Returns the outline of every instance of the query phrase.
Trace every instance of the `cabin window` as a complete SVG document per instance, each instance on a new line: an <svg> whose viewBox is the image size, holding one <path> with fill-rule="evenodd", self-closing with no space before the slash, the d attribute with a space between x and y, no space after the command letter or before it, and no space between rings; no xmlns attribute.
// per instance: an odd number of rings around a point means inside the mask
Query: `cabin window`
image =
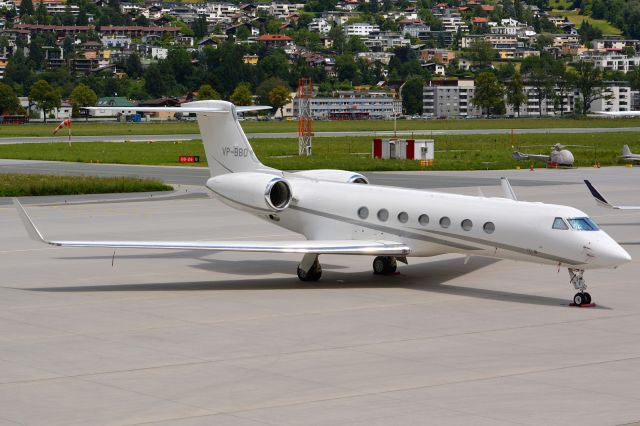
<svg viewBox="0 0 640 426"><path fill-rule="evenodd" d="M363 206L364 207L360 207L357 212L359 218L360 217L361 219L365 219L368 217L369 213L369 212L368 208Z"/></svg>
<svg viewBox="0 0 640 426"><path fill-rule="evenodd" d="M567 225L562 218L558 217L557 216L554 220L552 228L555 229L561 230L565 230L569 229Z"/></svg>
<svg viewBox="0 0 640 426"><path fill-rule="evenodd" d="M397 217L399 222L403 223L407 223L407 222L409 218L407 213L405 212L400 212Z"/></svg>
<svg viewBox="0 0 640 426"><path fill-rule="evenodd" d="M575 230L584 231L596 231L600 229L591 219L587 217L582 218L568 218L567 220L572 228Z"/></svg>
<svg viewBox="0 0 640 426"><path fill-rule="evenodd" d="M461 224L462 229L466 231L470 231L472 228L473 224L471 220L467 219L466 219L462 221Z"/></svg>
<svg viewBox="0 0 640 426"><path fill-rule="evenodd" d="M484 233L491 234L495 231L495 226L493 222L486 222L483 226Z"/></svg>
<svg viewBox="0 0 640 426"><path fill-rule="evenodd" d="M448 228L450 226L451 222L451 221L448 217L444 216L446 217L442 217L439 222L440 226L444 228Z"/></svg>
<svg viewBox="0 0 640 426"><path fill-rule="evenodd" d="M380 209L377 214L378 219L383 222L388 220L389 214L388 210L384 209Z"/></svg>
<svg viewBox="0 0 640 426"><path fill-rule="evenodd" d="M429 216L425 214L423 214L419 216L418 221L420 225L424 226L428 225L429 221Z"/></svg>

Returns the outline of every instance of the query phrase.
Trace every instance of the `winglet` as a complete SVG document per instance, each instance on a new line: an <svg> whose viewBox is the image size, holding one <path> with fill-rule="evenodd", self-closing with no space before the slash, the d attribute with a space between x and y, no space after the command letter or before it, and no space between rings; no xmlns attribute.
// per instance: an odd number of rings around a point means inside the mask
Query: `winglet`
<svg viewBox="0 0 640 426"><path fill-rule="evenodd" d="M17 198L13 198L13 203L16 208L21 219L30 238L36 241L44 243L49 244L49 242L43 238L42 234L38 230L21 204Z"/></svg>
<svg viewBox="0 0 640 426"><path fill-rule="evenodd" d="M599 193L596 189L590 182L590 181L585 179L584 182L595 199L598 204L606 207L613 208L615 209L616 207L612 205L605 199L603 195Z"/></svg>
<svg viewBox="0 0 640 426"><path fill-rule="evenodd" d="M501 177L500 180L504 195L505 198L517 201L517 197L509 181L506 177Z"/></svg>

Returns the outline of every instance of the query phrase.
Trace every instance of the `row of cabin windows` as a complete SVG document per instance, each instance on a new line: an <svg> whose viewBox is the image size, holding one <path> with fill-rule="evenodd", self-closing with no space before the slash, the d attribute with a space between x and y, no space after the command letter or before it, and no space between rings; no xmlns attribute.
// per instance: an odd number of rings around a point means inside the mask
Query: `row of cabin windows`
<svg viewBox="0 0 640 426"><path fill-rule="evenodd" d="M379 209L376 215L381 222L386 222L389 218L389 213L387 209ZM367 219L369 216L369 209L363 206L358 209L357 214L360 219ZM465 231L470 231L473 227L473 222L469 219L464 219L461 223L461 228ZM491 234L495 231L495 226L493 222L486 222L483 226L484 233ZM450 217L444 216L439 219L439 225L443 228L449 228L451 225ZM409 214L403 211L397 214L397 220L401 223L407 223L409 220ZM427 226L430 220L428 215L422 213L418 218L418 223L423 226Z"/></svg>

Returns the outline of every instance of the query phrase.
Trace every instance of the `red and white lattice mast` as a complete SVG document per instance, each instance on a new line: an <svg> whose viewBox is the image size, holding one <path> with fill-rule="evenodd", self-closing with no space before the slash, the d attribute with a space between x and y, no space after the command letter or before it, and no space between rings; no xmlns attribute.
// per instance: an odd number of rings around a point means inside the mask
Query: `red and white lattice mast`
<svg viewBox="0 0 640 426"><path fill-rule="evenodd" d="M312 125L311 104L311 100L313 93L311 78L304 77L298 79L297 95L299 108L298 117L299 154L301 156L310 156L312 153Z"/></svg>

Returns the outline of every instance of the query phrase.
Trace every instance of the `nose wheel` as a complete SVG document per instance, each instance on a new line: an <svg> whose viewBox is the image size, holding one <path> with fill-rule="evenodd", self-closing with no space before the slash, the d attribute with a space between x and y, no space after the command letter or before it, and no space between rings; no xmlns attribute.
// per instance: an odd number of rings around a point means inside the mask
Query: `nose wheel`
<svg viewBox="0 0 640 426"><path fill-rule="evenodd" d="M580 291L573 296L573 302L575 306L579 306L590 305L592 301L591 296L588 292L585 291L587 287L585 280L583 278L584 270L580 270L574 269L569 268L570 282L576 290Z"/></svg>
<svg viewBox="0 0 640 426"><path fill-rule="evenodd" d="M573 299L574 303L576 306L587 305L591 304L591 297L589 293L587 292L579 292L575 294Z"/></svg>

